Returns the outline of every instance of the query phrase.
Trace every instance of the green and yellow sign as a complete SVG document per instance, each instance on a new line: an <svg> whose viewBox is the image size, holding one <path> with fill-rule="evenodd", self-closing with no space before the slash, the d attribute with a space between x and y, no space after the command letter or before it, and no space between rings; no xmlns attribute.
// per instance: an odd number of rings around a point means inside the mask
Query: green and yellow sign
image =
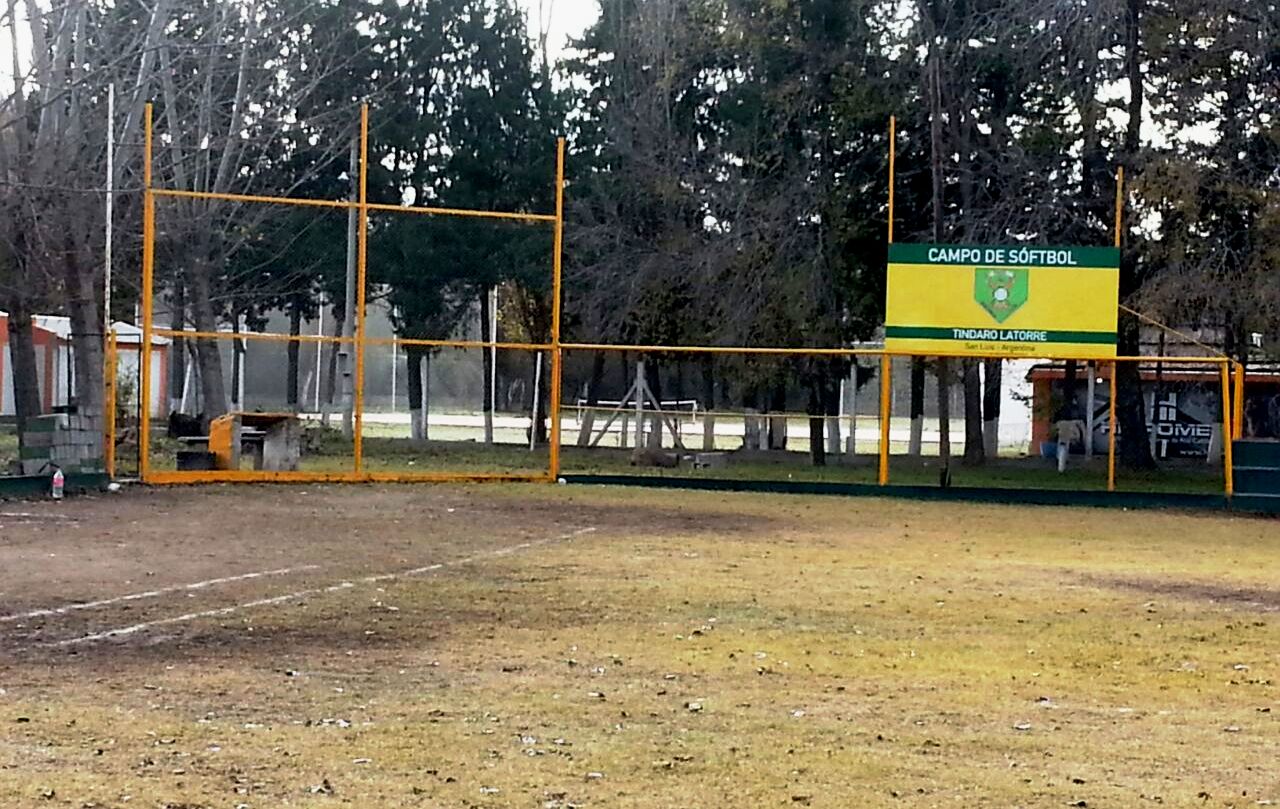
<svg viewBox="0 0 1280 809"><path fill-rule="evenodd" d="M1118 299L1119 249L1090 247L988 246L931 244L894 244L889 246L885 332L887 349L923 354L1102 359L1115 357Z"/></svg>

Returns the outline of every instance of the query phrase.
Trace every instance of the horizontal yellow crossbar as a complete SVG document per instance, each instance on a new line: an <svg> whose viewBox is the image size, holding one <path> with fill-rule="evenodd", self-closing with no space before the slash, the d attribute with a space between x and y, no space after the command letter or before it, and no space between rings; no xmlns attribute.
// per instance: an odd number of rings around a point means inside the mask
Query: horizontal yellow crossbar
<svg viewBox="0 0 1280 809"><path fill-rule="evenodd" d="M324 343L355 343L352 338L308 334L293 335L277 333L249 332L211 332L154 328L153 335L175 338L196 339L239 339L282 342Z"/></svg>
<svg viewBox="0 0 1280 809"><path fill-rule="evenodd" d="M155 328L153 334L172 338L233 340L238 339L285 342L354 344L359 341L352 338L307 334L292 335L279 333L246 332L211 332ZM436 348L480 349L493 348L506 350L549 351L555 348L550 344L515 342L490 342L470 340L431 340L388 337L384 338L366 338L363 344L373 346L418 346Z"/></svg>
<svg viewBox="0 0 1280 809"><path fill-rule="evenodd" d="M460 348L464 349L491 348L514 350L537 351L548 351L553 350L553 346L549 344L514 342L491 342L468 340L446 340L391 338L369 338L364 342L368 345L382 345L413 346L437 348Z"/></svg>
<svg viewBox="0 0 1280 809"><path fill-rule="evenodd" d="M436 482L549 482L548 473L514 474L489 473L415 472L344 472L225 470L193 470L189 471L153 471L147 476L146 483L158 485L201 484L234 482L243 483L353 483L370 482L383 483Z"/></svg>
<svg viewBox="0 0 1280 809"><path fill-rule="evenodd" d="M410 206L375 203L362 204L352 201L316 199L192 191L173 189L154 189L150 192L155 196L186 199L204 199L248 203L273 204L334 209L365 209L369 211L414 214L514 220L532 222L556 222L556 216L547 214L488 211L467 209L423 206Z"/></svg>
<svg viewBox="0 0 1280 809"><path fill-rule="evenodd" d="M566 351L602 351L656 353L736 354L791 356L863 356L916 357L988 358L1009 359L982 353L955 353L923 355L919 353L878 348L806 348L719 346L622 345L618 344L575 343L562 343L561 348ZM1215 357L1154 356L1121 356L1113 359L1122 362L1146 362L1191 363L1209 365L1219 365L1230 362L1228 358ZM1017 359L1055 360L1081 360L1078 356L1046 354L1047 355Z"/></svg>
<svg viewBox="0 0 1280 809"><path fill-rule="evenodd" d="M592 343L562 343L561 348L566 351L599 351L655 353L734 354L788 356L872 356L906 357L923 356L916 353L872 348L802 348L780 347L635 345ZM474 340L442 340L387 337L365 339L364 344L374 346L417 346L434 348L483 349L490 348L527 351L553 351L553 344L517 342L490 342ZM324 343L356 343L353 338L301 334L297 335L256 332L209 332L155 328L152 333L160 336L194 339L238 339L289 342ZM1216 366L1232 363L1225 357L1151 356L1121 356L1114 359L1119 362L1190 364ZM1047 355L1028 359L1059 360L1083 360L1079 357ZM958 354L943 355L931 354L926 356L968 357L989 358L986 354Z"/></svg>

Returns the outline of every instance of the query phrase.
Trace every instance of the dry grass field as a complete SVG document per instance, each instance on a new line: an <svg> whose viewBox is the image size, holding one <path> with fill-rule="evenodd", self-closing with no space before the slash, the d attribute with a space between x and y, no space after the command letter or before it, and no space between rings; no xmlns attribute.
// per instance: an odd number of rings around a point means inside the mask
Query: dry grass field
<svg viewBox="0 0 1280 809"><path fill-rule="evenodd" d="M1217 515L929 504L902 501L545 486L239 487L146 490L56 504L0 503L0 807L540 807L1234 807L1280 804L1280 522Z"/></svg>

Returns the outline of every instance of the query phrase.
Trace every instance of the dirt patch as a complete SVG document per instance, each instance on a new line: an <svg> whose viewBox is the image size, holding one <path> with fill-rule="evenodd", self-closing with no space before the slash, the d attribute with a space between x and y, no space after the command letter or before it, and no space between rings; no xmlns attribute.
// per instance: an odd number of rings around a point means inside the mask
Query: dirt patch
<svg viewBox="0 0 1280 809"><path fill-rule="evenodd" d="M1280 612L1280 590L1219 584L1200 581L1134 578L1128 577L1106 577L1086 576L1083 581L1093 586L1100 586L1192 601L1198 601L1264 612Z"/></svg>
<svg viewBox="0 0 1280 809"><path fill-rule="evenodd" d="M0 624L0 807L87 806L608 806L626 809L716 805L892 808L934 806L1203 806L1280 801L1272 764L1280 737L1280 703L1273 692L1280 621L1227 621L1214 609L1135 610L1130 593L1054 585L1064 577L1136 572L1160 582L1208 581L1196 597L1268 588L1275 543L1261 525L1225 518L1186 523L1173 516L1082 512L1087 519L1046 519L1046 510L867 500L580 487L504 486L219 487L138 491L114 497L23 507L77 519L0 521L0 602L49 606L294 565L312 568ZM155 629L76 648L8 647L13 637L45 644L148 620ZM419 568L424 575L390 579L381 574ZM265 601L311 588L317 596Z"/></svg>
<svg viewBox="0 0 1280 809"><path fill-rule="evenodd" d="M602 506L591 494L543 486L260 486L136 489L117 495L80 498L60 504L41 502L14 504L0 511L0 648L14 651L53 648L69 640L159 621L156 627L89 645L118 650L141 649L157 638L185 637L195 649L219 645L216 636L190 638L187 623L166 624L174 615L207 614L235 625L241 619L240 605L300 593L297 602L322 598L329 587L346 582L366 590L374 587L360 580L440 565L456 576L466 561L570 537L587 528L605 537L696 537L713 533L740 536L765 530L772 520L745 515L728 503L709 500L706 509L666 508L649 499ZM261 646L261 639L230 633L236 644ZM333 620L313 630L321 634L336 630ZM61 650L66 654L88 652L88 645ZM290 639L305 644L304 632Z"/></svg>

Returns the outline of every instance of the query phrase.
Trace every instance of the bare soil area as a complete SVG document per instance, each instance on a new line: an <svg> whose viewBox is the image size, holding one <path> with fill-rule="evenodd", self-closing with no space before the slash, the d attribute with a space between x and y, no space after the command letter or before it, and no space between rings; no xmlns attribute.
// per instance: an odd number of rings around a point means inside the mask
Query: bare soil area
<svg viewBox="0 0 1280 809"><path fill-rule="evenodd" d="M491 486L241 486L140 490L62 503L0 503L0 807L361 807L992 806L1280 806L1280 636L1274 623L1277 522L1233 517L582 487Z"/></svg>

